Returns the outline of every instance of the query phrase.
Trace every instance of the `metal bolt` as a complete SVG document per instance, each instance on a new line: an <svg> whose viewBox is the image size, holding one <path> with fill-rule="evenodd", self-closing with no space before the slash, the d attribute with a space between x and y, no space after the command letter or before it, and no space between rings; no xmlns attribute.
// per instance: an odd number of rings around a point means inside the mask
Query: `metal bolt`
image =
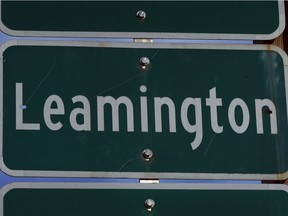
<svg viewBox="0 0 288 216"><path fill-rule="evenodd" d="M136 13L136 17L140 20L144 20L146 17L146 13L144 11L140 10Z"/></svg>
<svg viewBox="0 0 288 216"><path fill-rule="evenodd" d="M139 63L142 69L145 69L143 70L147 69L150 64L150 62L149 58L145 57L142 57L139 61Z"/></svg>
<svg viewBox="0 0 288 216"><path fill-rule="evenodd" d="M143 157L145 161L149 161L153 156L153 152L149 149L145 149L142 153L142 157Z"/></svg>
<svg viewBox="0 0 288 216"><path fill-rule="evenodd" d="M147 199L144 204L144 205L148 211L152 211L152 210L155 205L155 201L152 199Z"/></svg>

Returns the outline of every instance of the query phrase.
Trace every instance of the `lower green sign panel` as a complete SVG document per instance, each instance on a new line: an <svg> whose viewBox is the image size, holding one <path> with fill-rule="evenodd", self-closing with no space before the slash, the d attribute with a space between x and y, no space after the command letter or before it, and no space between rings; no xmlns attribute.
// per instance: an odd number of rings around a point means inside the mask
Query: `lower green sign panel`
<svg viewBox="0 0 288 216"><path fill-rule="evenodd" d="M11 175L22 176L47 176L165 178L194 178L213 179L217 178L244 179L285 179L288 166L288 138L286 93L287 85L287 57L281 50L268 46L195 45L151 44L119 44L56 42L25 42L17 41L2 45L3 59L1 67L1 100L3 105L1 115L2 124L1 132L2 170Z"/></svg>
<svg viewBox="0 0 288 216"><path fill-rule="evenodd" d="M121 215L131 216L140 215L145 215L150 216L154 215L163 216L180 214L186 216L190 215L201 216L220 215L227 216L232 214L236 216L240 216L244 215L249 216L259 215L264 216L287 216L288 212L288 199L287 186L281 185L218 185L210 184L206 185L200 184L180 184L176 186L169 184L152 185L130 184L74 184L63 184L55 183L45 184L37 183L23 184L6 185L1 191L0 212L0 216L40 216L67 216L90 215L104 215L108 216Z"/></svg>

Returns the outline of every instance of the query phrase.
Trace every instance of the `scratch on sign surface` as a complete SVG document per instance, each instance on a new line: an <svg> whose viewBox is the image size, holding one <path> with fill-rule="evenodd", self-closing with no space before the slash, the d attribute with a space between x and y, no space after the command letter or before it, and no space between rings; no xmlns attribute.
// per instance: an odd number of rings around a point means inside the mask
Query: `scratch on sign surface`
<svg viewBox="0 0 288 216"><path fill-rule="evenodd" d="M27 107L27 105L32 98L33 96L41 86L46 79L49 75L53 69L56 62L56 57L53 61L53 62L49 70L42 80L41 80L37 86L31 94L27 100L25 104Z"/></svg>
<svg viewBox="0 0 288 216"><path fill-rule="evenodd" d="M127 165L133 161L136 161L134 160L138 159L138 157L134 157L136 158L133 158L124 163L120 168L119 171L123 171L121 170Z"/></svg>
<svg viewBox="0 0 288 216"><path fill-rule="evenodd" d="M142 74L136 74L136 75L118 84L117 84L110 88L102 91L98 93L94 96L89 99L91 100L104 93L114 89L121 86L122 85L132 80L141 75Z"/></svg>
<svg viewBox="0 0 288 216"><path fill-rule="evenodd" d="M205 156L208 152L208 151L212 144L214 140L216 134L214 134L211 139L208 145L206 150L205 150L204 154Z"/></svg>
<svg viewBox="0 0 288 216"><path fill-rule="evenodd" d="M157 50L153 55L151 58L151 61L155 56L156 58L157 53L158 55L159 50Z"/></svg>

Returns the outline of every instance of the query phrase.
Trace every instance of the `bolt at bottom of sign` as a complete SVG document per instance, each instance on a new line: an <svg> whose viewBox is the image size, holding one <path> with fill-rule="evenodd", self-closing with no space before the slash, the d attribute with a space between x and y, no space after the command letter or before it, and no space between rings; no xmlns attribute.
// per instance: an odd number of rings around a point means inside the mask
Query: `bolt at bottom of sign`
<svg viewBox="0 0 288 216"><path fill-rule="evenodd" d="M152 211L152 209L153 209L155 205L155 201L152 199L147 199L144 204L146 208L148 211Z"/></svg>
<svg viewBox="0 0 288 216"><path fill-rule="evenodd" d="M145 149L142 153L142 157L143 157L145 161L150 161L152 159L153 155L153 154L152 150L148 149Z"/></svg>

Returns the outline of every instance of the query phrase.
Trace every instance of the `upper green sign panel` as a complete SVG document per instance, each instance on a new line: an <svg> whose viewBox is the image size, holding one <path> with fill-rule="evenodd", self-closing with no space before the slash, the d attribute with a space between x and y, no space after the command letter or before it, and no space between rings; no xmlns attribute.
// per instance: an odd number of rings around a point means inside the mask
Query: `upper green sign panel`
<svg viewBox="0 0 288 216"><path fill-rule="evenodd" d="M271 46L236 46L152 44L118 44L29 41L15 41L2 45L3 57L1 68L1 127L1 169L11 175L28 176L79 176L155 178L283 179L287 178L288 163L287 92L287 58L284 53Z"/></svg>
<svg viewBox="0 0 288 216"><path fill-rule="evenodd" d="M167 38L190 39L237 39L266 40L275 38L281 34L285 27L284 0L254 1L139 1L16 1L9 0L2 1L0 6L1 20L0 28L6 34L18 36L46 36L89 37L144 38Z"/></svg>

